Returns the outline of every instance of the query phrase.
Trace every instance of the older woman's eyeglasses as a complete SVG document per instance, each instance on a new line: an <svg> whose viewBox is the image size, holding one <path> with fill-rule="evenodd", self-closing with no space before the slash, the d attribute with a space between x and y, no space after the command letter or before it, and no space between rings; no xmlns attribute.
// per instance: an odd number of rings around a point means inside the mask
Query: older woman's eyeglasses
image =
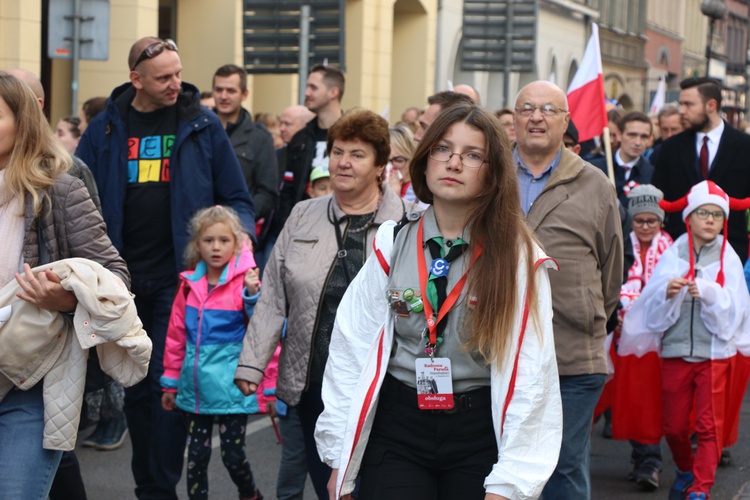
<svg viewBox="0 0 750 500"><path fill-rule="evenodd" d="M175 43L172 39L168 39L164 40L161 40L146 47L135 62L131 68L132 72L144 60L153 58L162 53L165 49L177 52L178 49Z"/></svg>
<svg viewBox="0 0 750 500"><path fill-rule="evenodd" d="M547 103L539 105L534 105L530 103L526 103L514 109L521 115L527 117L532 116L538 108L543 116L554 116L561 112L565 113L567 110L554 105L550 103Z"/></svg>
<svg viewBox="0 0 750 500"><path fill-rule="evenodd" d="M479 168L486 162L485 158L479 153L475 152L468 152L463 154L455 153L446 146L442 145L438 145L431 148L428 155L434 160L441 162L449 162L454 155L458 155L463 166L469 168Z"/></svg>

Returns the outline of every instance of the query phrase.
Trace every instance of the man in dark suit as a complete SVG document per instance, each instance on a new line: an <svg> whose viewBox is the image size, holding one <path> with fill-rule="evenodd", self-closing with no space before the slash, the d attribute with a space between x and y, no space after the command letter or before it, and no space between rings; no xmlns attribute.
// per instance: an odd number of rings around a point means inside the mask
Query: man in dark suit
<svg viewBox="0 0 750 500"><path fill-rule="evenodd" d="M620 146L613 155L613 166L617 196L623 208L628 206L627 194L634 185L650 183L654 169L650 162L642 155L649 146L653 131L653 124L646 114L637 111L628 113L621 119L618 125L619 129L618 136ZM607 175L606 159L602 157L590 161Z"/></svg>
<svg viewBox="0 0 750 500"><path fill-rule="evenodd" d="M715 80L707 78L692 78L681 81L680 116L686 130L663 142L651 183L663 191L665 200L673 201L686 195L692 186L705 179L711 180L718 185L731 197L740 198L750 197L750 136L735 129L720 117L721 101L721 87ZM748 241L747 218L744 211L732 211L728 221L728 241L744 263L748 256ZM679 213L667 214L665 228L674 239L685 232L685 225Z"/></svg>

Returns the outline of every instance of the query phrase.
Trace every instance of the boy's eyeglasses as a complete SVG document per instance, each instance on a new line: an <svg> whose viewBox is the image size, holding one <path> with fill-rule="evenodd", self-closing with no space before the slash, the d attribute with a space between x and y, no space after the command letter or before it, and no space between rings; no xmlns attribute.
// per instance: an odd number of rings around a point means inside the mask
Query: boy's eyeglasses
<svg viewBox="0 0 750 500"><path fill-rule="evenodd" d="M144 60L153 58L162 53L165 49L177 52L178 49L175 43L172 39L168 39L164 40L161 40L150 45L145 48L131 68L132 72Z"/></svg>
<svg viewBox="0 0 750 500"><path fill-rule="evenodd" d="M633 222L636 226L653 228L654 227L661 223L660 219L656 218L647 219L637 218L633 218Z"/></svg>
<svg viewBox="0 0 750 500"><path fill-rule="evenodd" d="M698 218L698 219L703 220L707 220L710 216L716 221L721 221L724 219L725 215L722 210L714 211L710 211L702 209L698 209L694 212Z"/></svg>

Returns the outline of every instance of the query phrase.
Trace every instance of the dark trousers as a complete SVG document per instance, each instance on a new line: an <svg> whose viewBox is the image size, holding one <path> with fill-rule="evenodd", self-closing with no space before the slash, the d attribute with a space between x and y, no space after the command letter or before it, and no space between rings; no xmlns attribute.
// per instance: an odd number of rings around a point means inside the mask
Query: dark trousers
<svg viewBox="0 0 750 500"><path fill-rule="evenodd" d="M297 409L305 440L305 450L307 458L308 472L319 500L328 500L327 484L332 470L324 463L320 460L314 438L315 425L324 408L321 395L322 384L310 384L308 390L303 393Z"/></svg>
<svg viewBox="0 0 750 500"><path fill-rule="evenodd" d="M252 472L246 455L245 442L245 435L247 419L247 414L218 415L203 415L187 413L189 428L187 480L188 497L192 500L208 500L208 467L212 452L211 440L214 420L218 419L219 425L221 453L222 460L233 482L238 488L240 498L250 498L254 496L256 490Z"/></svg>
<svg viewBox="0 0 750 500"><path fill-rule="evenodd" d="M455 500L481 500L485 498L484 481L497 461L497 445L489 401L489 387L468 393L473 394L481 393L486 404L464 412L450 414L418 409L416 391L387 374L381 391L375 418L360 471L359 500Z"/></svg>
<svg viewBox="0 0 750 500"><path fill-rule="evenodd" d="M139 316L154 345L146 379L131 387L126 389L124 406L133 450L131 466L136 485L135 493L138 499L177 499L176 486L181 477L187 432L184 413L180 410L164 411L161 406L161 392L160 378L163 372L163 357L168 323L177 283L175 278L142 279L133 276L131 289L135 296L135 302Z"/></svg>
<svg viewBox="0 0 750 500"><path fill-rule="evenodd" d="M632 447L631 460L633 464L634 471L645 470L652 470L661 471L662 457L660 444L649 444L641 443L630 439L630 443Z"/></svg>
<svg viewBox="0 0 750 500"><path fill-rule="evenodd" d="M51 500L87 500L87 496L81 474L79 461L74 451L65 451L62 455L49 495Z"/></svg>

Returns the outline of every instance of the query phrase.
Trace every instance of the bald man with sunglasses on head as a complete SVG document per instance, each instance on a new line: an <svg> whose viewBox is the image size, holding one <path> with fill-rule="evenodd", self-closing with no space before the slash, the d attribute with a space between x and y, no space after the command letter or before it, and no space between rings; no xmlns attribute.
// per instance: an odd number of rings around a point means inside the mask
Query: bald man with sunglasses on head
<svg viewBox="0 0 750 500"><path fill-rule="evenodd" d="M130 81L114 89L108 101L106 110L93 119L82 137L76 153L90 168L96 179L102 202L103 215L110 238L128 264L138 313L154 345L147 379L126 390L125 410L133 448L132 469L136 485L135 492L139 499L177 499L176 486L182 473L186 426L182 413L164 411L160 404L164 348L170 312L178 281L178 273L186 268L182 257L187 243L189 219L198 209L214 205L226 205L237 211L248 235L254 234L254 207L233 149L218 117L199 105L199 89L181 79L182 66L175 41L146 37L135 42L130 51L128 63Z"/></svg>

